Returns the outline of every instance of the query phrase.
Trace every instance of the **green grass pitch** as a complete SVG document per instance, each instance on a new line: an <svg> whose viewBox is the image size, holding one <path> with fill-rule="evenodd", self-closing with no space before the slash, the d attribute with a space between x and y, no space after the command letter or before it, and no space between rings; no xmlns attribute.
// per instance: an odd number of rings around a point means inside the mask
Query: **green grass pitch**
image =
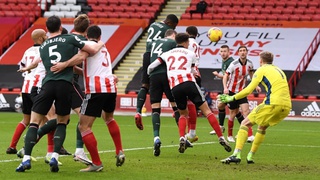
<svg viewBox="0 0 320 180"><path fill-rule="evenodd" d="M198 142L194 143L194 148L187 149L183 155L178 152L178 130L172 117L161 117L161 129L160 133L162 142L161 153L159 157L153 157L153 138L151 117L143 117L145 129L140 132L135 126L133 116L115 116L121 130L123 146L126 157L126 163L121 167L116 168L114 146L107 128L102 119L96 119L93 130L98 142L98 147L104 167L103 172L89 173L82 173L78 171L86 166L73 160L71 156L63 156L58 159L63 163L58 173L51 173L48 165L44 163L44 157L46 153L46 136L34 147L32 156L37 158L37 162L32 162L32 169L22 173L16 173L15 169L21 161L16 155L8 155L4 152L10 143L13 132L17 124L22 118L22 114L14 113L0 113L0 180L7 180L68 179L88 179L146 179L150 180L163 179L177 180L196 179L247 179L320 179L320 122L296 121L283 121L278 125L268 129L265 141L260 147L255 157L255 164L247 164L245 158L252 144L246 144L242 152L242 163L226 165L219 162L232 154L227 152L218 144L216 136L209 135L211 127L205 118L198 118L197 128ZM67 130L67 136L64 145L67 150L74 153L75 149L75 129L78 119L76 115L72 115ZM240 125L235 121L234 136ZM23 146L22 137L18 144L18 149ZM234 148L234 142L231 147Z"/></svg>

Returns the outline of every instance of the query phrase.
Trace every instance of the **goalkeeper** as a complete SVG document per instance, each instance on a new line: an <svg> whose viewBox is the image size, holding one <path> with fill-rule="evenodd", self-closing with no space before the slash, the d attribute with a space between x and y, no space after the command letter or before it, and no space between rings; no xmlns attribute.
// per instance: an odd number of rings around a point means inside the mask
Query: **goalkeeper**
<svg viewBox="0 0 320 180"><path fill-rule="evenodd" d="M226 95L220 95L219 98L222 102L226 103L243 98L250 94L260 83L265 87L266 91L266 96L263 102L254 109L251 112L242 122L239 129L236 142L236 146L233 154L220 162L228 164L233 163L239 164L241 160L241 151L247 139L248 133L248 128L249 128L256 124L258 125L258 129L251 147L251 149L247 156L247 164L254 164L253 157L254 155L265 138L266 133L266 129L270 126L276 125L286 117L289 113L291 109L291 102L288 84L286 76L282 70L278 67L272 64L273 62L273 53L266 51L260 52L260 66L254 74L251 83L244 89L238 93L232 96Z"/></svg>

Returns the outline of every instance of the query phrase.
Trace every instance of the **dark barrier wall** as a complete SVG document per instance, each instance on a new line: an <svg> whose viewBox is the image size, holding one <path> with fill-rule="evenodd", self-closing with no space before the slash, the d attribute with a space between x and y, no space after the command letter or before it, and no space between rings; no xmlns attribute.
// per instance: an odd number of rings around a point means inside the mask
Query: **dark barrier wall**
<svg viewBox="0 0 320 180"><path fill-rule="evenodd" d="M0 88L21 88L22 86L23 80L22 73L17 72L18 68L19 69L18 65L0 65Z"/></svg>

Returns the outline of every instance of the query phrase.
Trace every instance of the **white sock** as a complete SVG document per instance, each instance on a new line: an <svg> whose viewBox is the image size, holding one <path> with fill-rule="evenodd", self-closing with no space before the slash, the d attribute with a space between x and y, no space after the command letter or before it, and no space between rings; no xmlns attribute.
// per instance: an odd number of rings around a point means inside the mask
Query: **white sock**
<svg viewBox="0 0 320 180"><path fill-rule="evenodd" d="M160 140L159 136L155 136L157 137L154 137L154 141L155 143L158 138Z"/></svg>
<svg viewBox="0 0 320 180"><path fill-rule="evenodd" d="M22 162L24 162L31 159L31 156L29 155L24 155Z"/></svg>
<svg viewBox="0 0 320 180"><path fill-rule="evenodd" d="M59 154L55 152L54 152L53 151L51 158L55 158L58 162Z"/></svg>
<svg viewBox="0 0 320 180"><path fill-rule="evenodd" d="M84 148L76 148L75 154L80 154L84 153Z"/></svg>
<svg viewBox="0 0 320 180"><path fill-rule="evenodd" d="M51 159L52 153L53 152L47 152L46 157L50 157Z"/></svg>
<svg viewBox="0 0 320 180"><path fill-rule="evenodd" d="M194 138L196 135L196 130L194 130L190 129L189 133L189 137L192 138Z"/></svg>

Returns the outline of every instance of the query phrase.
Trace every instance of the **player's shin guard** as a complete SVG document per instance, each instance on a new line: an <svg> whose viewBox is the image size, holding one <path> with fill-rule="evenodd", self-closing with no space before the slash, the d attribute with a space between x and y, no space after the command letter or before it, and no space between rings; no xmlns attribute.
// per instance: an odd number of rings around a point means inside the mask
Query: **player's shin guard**
<svg viewBox="0 0 320 180"><path fill-rule="evenodd" d="M82 132L82 138L84 143L86 147L89 152L92 159L93 164L96 165L101 165L102 163L100 159L97 147L97 142L95 137L92 131L91 130L87 130L89 131Z"/></svg>
<svg viewBox="0 0 320 180"><path fill-rule="evenodd" d="M26 126L22 121L20 122L19 122L14 132L11 142L10 147L12 148L16 148L16 146L23 132L26 128Z"/></svg>
<svg viewBox="0 0 320 180"><path fill-rule="evenodd" d="M26 134L25 141L25 155L31 155L32 150L37 141L37 133L39 125L37 124L31 123L29 126L28 130Z"/></svg>
<svg viewBox="0 0 320 180"><path fill-rule="evenodd" d="M79 125L79 121L76 127L76 148L83 148L83 144L82 137L80 131L78 127Z"/></svg>
<svg viewBox="0 0 320 180"><path fill-rule="evenodd" d="M241 112L238 112L236 115L237 121L238 119L239 124L241 124L241 123L244 119L244 117Z"/></svg>
<svg viewBox="0 0 320 180"><path fill-rule="evenodd" d="M145 87L141 87L139 92L137 96L137 101L136 112L139 112L141 115L141 111L146 99L146 96L148 92L148 89Z"/></svg>
<svg viewBox="0 0 320 180"><path fill-rule="evenodd" d="M114 119L110 121L107 124L108 129L111 136L113 140L115 146L116 152L116 154L119 154L119 151L122 151L122 145L120 129L116 121Z"/></svg>
<svg viewBox="0 0 320 180"><path fill-rule="evenodd" d="M55 130L57 126L57 120L55 119L54 119L47 121L40 129L39 127L38 133L39 139L45 135L46 134L47 134L52 131L56 131Z"/></svg>
<svg viewBox="0 0 320 180"><path fill-rule="evenodd" d="M188 120L188 118L186 116L182 115L180 115L179 122L179 135L180 137L184 137L187 124Z"/></svg>
<svg viewBox="0 0 320 180"><path fill-rule="evenodd" d="M188 133L190 130L194 130L196 129L197 113L196 107L193 103L188 101L187 107L188 109L189 114L188 129Z"/></svg>
<svg viewBox="0 0 320 180"><path fill-rule="evenodd" d="M247 126L243 126L241 125L237 135L236 145L236 149L241 150L242 150L243 147L248 137L248 128Z"/></svg>
<svg viewBox="0 0 320 180"><path fill-rule="evenodd" d="M230 119L228 121L228 136L233 136L233 131L234 121Z"/></svg>
<svg viewBox="0 0 320 180"><path fill-rule="evenodd" d="M153 131L154 137L159 136L160 136L160 117L161 109L159 108L153 108L152 111L152 117Z"/></svg>
<svg viewBox="0 0 320 180"><path fill-rule="evenodd" d="M207 118L211 126L215 131L218 138L222 136L223 136L220 126L214 114L213 113L209 113L207 116Z"/></svg>
<svg viewBox="0 0 320 180"><path fill-rule="evenodd" d="M179 126L178 122L179 122L180 115L179 111L177 107L172 107L172 108L174 112L174 116L177 126Z"/></svg>
<svg viewBox="0 0 320 180"><path fill-rule="evenodd" d="M218 116L219 120L219 124L220 126L224 126L224 123L226 114L226 110L224 109L220 110L222 109L219 109L219 113Z"/></svg>
<svg viewBox="0 0 320 180"><path fill-rule="evenodd" d="M66 124L57 124L56 130L54 136L54 152L59 153L62 146L64 142L66 135Z"/></svg>
<svg viewBox="0 0 320 180"><path fill-rule="evenodd" d="M255 136L255 138L252 144L251 148L251 152L255 153L258 149L261 144L264 140L265 139L266 131L260 130L258 130Z"/></svg>

